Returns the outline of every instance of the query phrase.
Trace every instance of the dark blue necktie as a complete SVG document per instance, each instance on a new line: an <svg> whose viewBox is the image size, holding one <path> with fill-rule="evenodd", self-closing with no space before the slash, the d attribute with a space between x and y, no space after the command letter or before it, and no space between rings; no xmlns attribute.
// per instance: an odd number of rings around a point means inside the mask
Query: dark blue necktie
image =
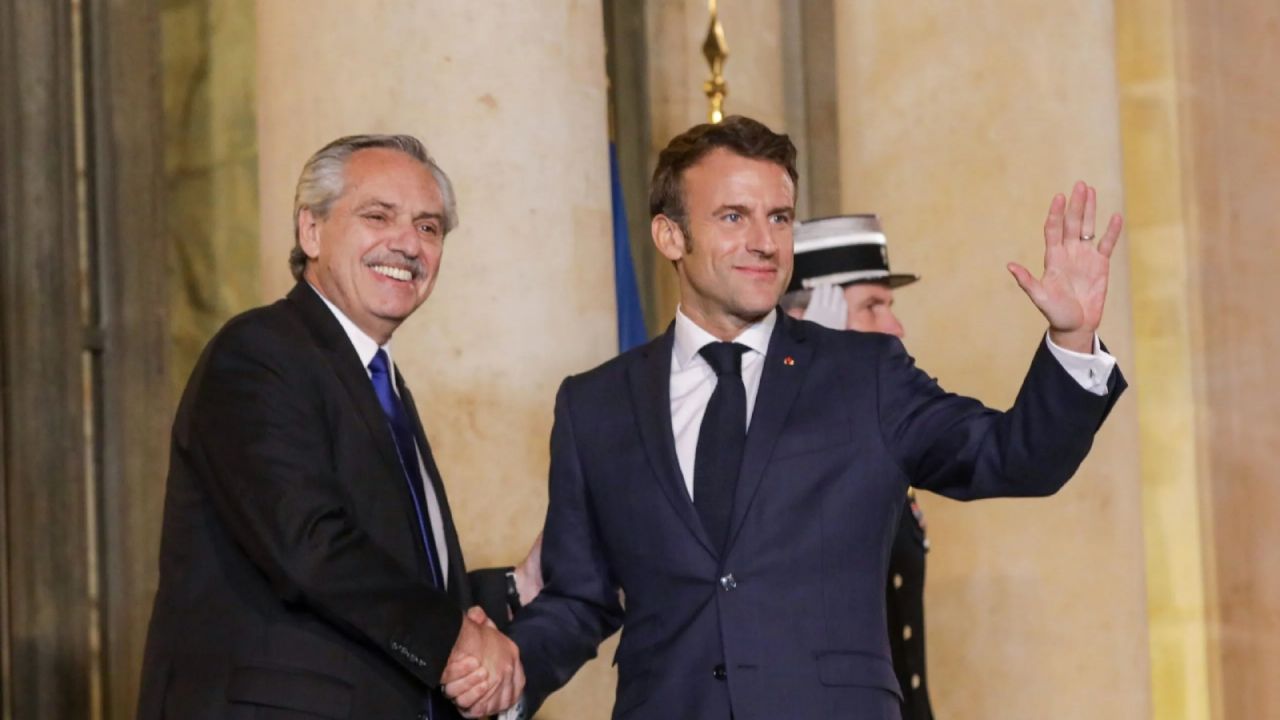
<svg viewBox="0 0 1280 720"><path fill-rule="evenodd" d="M426 491L421 474L414 432L398 396L393 390L387 355L384 350L379 349L368 366L375 391L391 428L405 478L412 498L420 536L430 567L432 580L437 588L445 588L437 552L429 527L429 517L423 495Z"/></svg>
<svg viewBox="0 0 1280 720"><path fill-rule="evenodd" d="M749 349L741 344L726 342L713 342L698 350L717 375L717 383L709 401L699 430L694 467L694 504L708 534L718 550L723 553L729 530L730 518L745 445L746 429L746 407L745 390L741 374L741 356Z"/></svg>

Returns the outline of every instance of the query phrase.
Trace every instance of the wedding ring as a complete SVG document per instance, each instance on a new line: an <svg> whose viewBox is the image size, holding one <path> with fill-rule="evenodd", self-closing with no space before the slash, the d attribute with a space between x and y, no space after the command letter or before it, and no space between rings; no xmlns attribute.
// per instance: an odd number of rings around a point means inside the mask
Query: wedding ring
<svg viewBox="0 0 1280 720"><path fill-rule="evenodd" d="M1081 235L1079 239L1084 242L1090 242L1094 240L1096 236L1092 233Z"/></svg>

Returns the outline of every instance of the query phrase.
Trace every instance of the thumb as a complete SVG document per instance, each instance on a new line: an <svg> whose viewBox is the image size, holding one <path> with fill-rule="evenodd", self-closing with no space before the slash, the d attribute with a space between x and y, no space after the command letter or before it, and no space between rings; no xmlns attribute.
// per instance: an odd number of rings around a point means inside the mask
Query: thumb
<svg viewBox="0 0 1280 720"><path fill-rule="evenodd" d="M468 620L478 625L483 625L489 620L487 615L479 605L473 606L467 610L466 616Z"/></svg>
<svg viewBox="0 0 1280 720"><path fill-rule="evenodd" d="M1007 268L1012 275L1019 286L1038 307L1041 303L1043 295L1043 289L1039 281L1023 266L1014 262L1007 263Z"/></svg>

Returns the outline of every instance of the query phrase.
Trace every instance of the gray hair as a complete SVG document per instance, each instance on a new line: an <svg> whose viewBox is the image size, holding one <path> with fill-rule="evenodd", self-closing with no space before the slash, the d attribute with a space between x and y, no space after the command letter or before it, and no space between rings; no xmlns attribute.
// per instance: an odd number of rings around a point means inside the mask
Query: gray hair
<svg viewBox="0 0 1280 720"><path fill-rule="evenodd" d="M329 143L310 157L304 166L299 177L294 200L293 217L295 244L289 255L289 265L295 280L301 280L309 259L300 246L299 213L304 208L310 210L317 218L327 218L333 204L342 194L345 188L345 167L351 156L357 151L374 148L385 148L402 152L422 163L429 171L438 185L444 204L444 235L458 226L455 192L448 177L427 152L422 143L412 135L395 135L358 135L342 137Z"/></svg>

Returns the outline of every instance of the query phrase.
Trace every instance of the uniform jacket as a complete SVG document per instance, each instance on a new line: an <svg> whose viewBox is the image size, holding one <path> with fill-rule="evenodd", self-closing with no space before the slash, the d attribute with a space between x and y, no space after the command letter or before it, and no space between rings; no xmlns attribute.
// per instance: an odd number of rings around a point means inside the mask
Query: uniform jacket
<svg viewBox="0 0 1280 720"><path fill-rule="evenodd" d="M933 720L926 669L926 653L924 611L925 570L928 545L921 513L913 497L909 495L900 516L890 553L888 581L885 592L889 644L894 671L903 695L902 720Z"/></svg>

